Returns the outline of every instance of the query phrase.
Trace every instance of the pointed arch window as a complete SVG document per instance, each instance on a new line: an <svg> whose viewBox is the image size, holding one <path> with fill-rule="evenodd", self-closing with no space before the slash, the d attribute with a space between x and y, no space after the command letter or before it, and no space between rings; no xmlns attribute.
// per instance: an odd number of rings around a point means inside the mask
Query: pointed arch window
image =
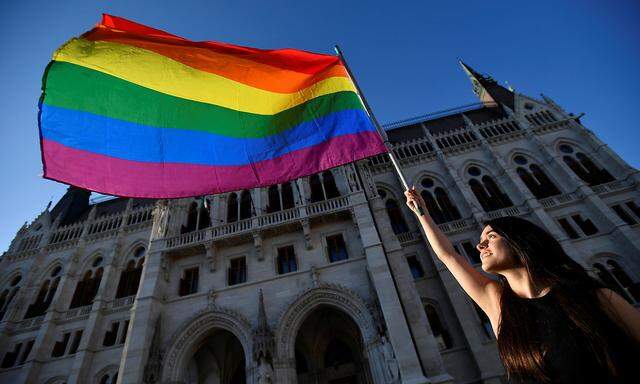
<svg viewBox="0 0 640 384"><path fill-rule="evenodd" d="M460 214L458 209L451 201L446 191L441 186L437 186L433 179L427 177L422 179L420 184L424 188L421 194L426 204L428 212L436 224L440 224L461 219Z"/></svg>
<svg viewBox="0 0 640 384"><path fill-rule="evenodd" d="M557 187L537 164L530 164L529 160L523 156L518 155L514 157L514 162L519 165L516 169L517 174L527 187L537 199L540 199L560 194L561 193Z"/></svg>
<svg viewBox="0 0 640 384"><path fill-rule="evenodd" d="M566 144L561 144L558 148L563 154L563 160L572 171L586 183L591 186L602 184L614 181L615 179L604 167L600 168L592 161L590 157L583 153L575 150L573 146Z"/></svg>
<svg viewBox="0 0 640 384"><path fill-rule="evenodd" d="M295 204L294 203L293 190L290 182L288 182L278 185L273 185L268 188L268 203L266 211L270 213L293 208Z"/></svg>
<svg viewBox="0 0 640 384"><path fill-rule="evenodd" d="M115 299L136 295L138 291L145 259L145 247L137 247L133 254L127 262L125 269L121 273L116 293Z"/></svg>
<svg viewBox="0 0 640 384"><path fill-rule="evenodd" d="M250 191L248 190L242 190L240 198L240 209L239 216L240 220L247 219L252 216L253 204Z"/></svg>
<svg viewBox="0 0 640 384"><path fill-rule="evenodd" d="M4 289L0 295L0 320L2 320L8 309L11 303L17 294L20 289L20 283L22 279L21 275L16 275L11 281L8 287Z"/></svg>
<svg viewBox="0 0 640 384"><path fill-rule="evenodd" d="M488 212L513 206L513 203L506 193L503 192L493 179L493 178L487 175L479 168L475 166L472 166L468 168L467 172L471 177L468 183L472 191L478 200L484 210Z"/></svg>
<svg viewBox="0 0 640 384"><path fill-rule="evenodd" d="M25 314L25 319L31 318L44 315L52 302L60 280L60 276L59 276L62 267L58 266L53 269L48 279L42 283L35 301L29 305Z"/></svg>
<svg viewBox="0 0 640 384"><path fill-rule="evenodd" d="M227 223L239 221L238 220L238 208L239 210L237 194L235 192L229 194L227 200Z"/></svg>
<svg viewBox="0 0 640 384"><path fill-rule="evenodd" d="M595 263L593 267L596 274L607 287L617 293L631 303L631 304L640 303L640 282L633 282L626 272L625 272L615 260L607 260L603 263Z"/></svg>
<svg viewBox="0 0 640 384"><path fill-rule="evenodd" d="M99 263L94 262L91 268L90 268L83 274L83 278L79 281L77 283L70 305L70 309L84 306L91 305L98 291L101 281L103 272L103 268L101 265L102 259L97 257L96 261L100 260Z"/></svg>
<svg viewBox="0 0 640 384"><path fill-rule="evenodd" d="M330 171L324 171L321 175L317 174L311 175L309 178L309 184L311 191L310 201L313 203L333 198L339 197L340 193L337 187L333 173Z"/></svg>
<svg viewBox="0 0 640 384"><path fill-rule="evenodd" d="M449 349L453 347L452 339L448 331L444 325L435 307L430 304L426 304L424 308L430 325L432 329L435 340L436 339L438 346L440 350L444 350Z"/></svg>
<svg viewBox="0 0 640 384"><path fill-rule="evenodd" d="M405 233L409 231L408 227L405 221L399 206L395 200L390 198L386 201L385 206L391 223L392 229L395 234Z"/></svg>

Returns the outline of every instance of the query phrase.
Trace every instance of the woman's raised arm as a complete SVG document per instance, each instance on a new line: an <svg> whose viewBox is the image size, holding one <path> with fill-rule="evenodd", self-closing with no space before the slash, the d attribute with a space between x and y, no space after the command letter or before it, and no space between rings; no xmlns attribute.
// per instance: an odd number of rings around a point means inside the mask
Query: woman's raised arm
<svg viewBox="0 0 640 384"><path fill-rule="evenodd" d="M489 317L493 323L497 324L499 316L500 306L499 307L500 285L495 281L490 279L475 269L467 259L456 252L451 242L447 237L433 221L428 212L424 201L414 188L405 191L408 207L417 215L420 223L435 254L445 265L465 291L481 308ZM419 204L424 214L420 215L417 208Z"/></svg>

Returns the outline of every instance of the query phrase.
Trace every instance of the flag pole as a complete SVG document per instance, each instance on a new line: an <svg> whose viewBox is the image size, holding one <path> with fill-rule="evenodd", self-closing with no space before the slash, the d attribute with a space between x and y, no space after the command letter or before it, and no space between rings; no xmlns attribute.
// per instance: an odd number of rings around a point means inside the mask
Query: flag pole
<svg viewBox="0 0 640 384"><path fill-rule="evenodd" d="M409 190L409 186L401 169L399 162L396 157L386 132L379 123L372 111L350 68L346 60L340 47L336 44L334 47L335 52L339 57L356 89L359 98L378 133L381 137L387 150L393 166L402 185L405 190ZM421 207L417 205L419 216L425 215Z"/></svg>

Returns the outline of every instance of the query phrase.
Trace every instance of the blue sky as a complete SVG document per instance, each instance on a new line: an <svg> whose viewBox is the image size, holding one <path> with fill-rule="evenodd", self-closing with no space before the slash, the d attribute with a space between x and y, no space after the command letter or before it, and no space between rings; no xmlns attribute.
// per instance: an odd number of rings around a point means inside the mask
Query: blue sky
<svg viewBox="0 0 640 384"><path fill-rule="evenodd" d="M457 63L458 56L479 71L490 74L501 83L507 82L519 92L534 96L544 93L573 113L585 112L584 123L634 167L640 167L638 114L640 85L640 4L636 1L396 1L214 1L24 1L0 1L0 82L1 86L0 119L0 174L2 181L0 192L0 252L4 251L24 221L30 221L42 211L49 200L57 201L66 189L65 185L42 179L37 126L37 103L42 73L56 48L70 38L92 28L103 12L121 16L195 40L214 40L263 48L290 47L331 54L334 43L340 44L378 119L384 123L412 117L477 101L466 78Z"/></svg>

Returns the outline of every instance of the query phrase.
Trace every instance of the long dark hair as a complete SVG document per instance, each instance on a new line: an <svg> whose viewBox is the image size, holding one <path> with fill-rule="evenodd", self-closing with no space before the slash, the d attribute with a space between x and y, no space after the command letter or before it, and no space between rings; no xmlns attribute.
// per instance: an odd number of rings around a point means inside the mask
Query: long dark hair
<svg viewBox="0 0 640 384"><path fill-rule="evenodd" d="M604 287L598 281L588 275L584 268L568 256L556 239L543 229L529 221L516 217L504 217L487 221L484 225L489 225L497 233L505 239L512 250L514 256L526 270L534 284L551 287L551 291L570 327L578 332L599 363L615 377L617 372L608 350L608 341L603 332L602 316L604 312L598 304L597 289ZM524 300L520 299L511 289L506 279L501 276L502 293L500 302L501 318L498 328L497 342L500 355L509 376L534 377L539 382L549 382L550 379L543 363L545 348L533 339L535 325L530 320Z"/></svg>

